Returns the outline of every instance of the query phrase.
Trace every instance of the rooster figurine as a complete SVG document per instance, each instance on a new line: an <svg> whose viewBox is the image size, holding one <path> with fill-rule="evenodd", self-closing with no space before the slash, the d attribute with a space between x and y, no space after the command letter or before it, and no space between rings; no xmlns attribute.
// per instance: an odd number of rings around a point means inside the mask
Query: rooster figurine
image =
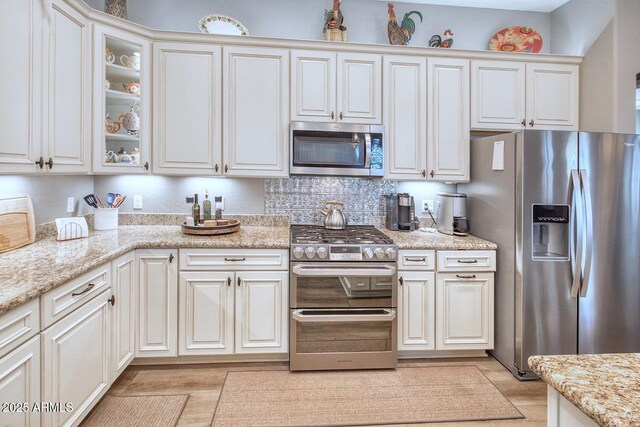
<svg viewBox="0 0 640 427"><path fill-rule="evenodd" d="M453 44L453 33L451 29L446 29L442 38L440 35L435 35L431 37L428 43L429 47L450 48Z"/></svg>
<svg viewBox="0 0 640 427"><path fill-rule="evenodd" d="M405 14L400 25L398 25L397 18L395 14L393 3L388 3L388 12L389 16L388 27L388 37L390 45L407 45L413 34L416 28L414 20L410 16L414 14L420 18L420 22L422 22L423 18L422 14L417 11L412 11Z"/></svg>
<svg viewBox="0 0 640 427"><path fill-rule="evenodd" d="M345 42L347 37L346 28L343 24L344 18L340 9L341 0L333 0L333 5L332 9L325 9L323 32L327 41L338 41Z"/></svg>

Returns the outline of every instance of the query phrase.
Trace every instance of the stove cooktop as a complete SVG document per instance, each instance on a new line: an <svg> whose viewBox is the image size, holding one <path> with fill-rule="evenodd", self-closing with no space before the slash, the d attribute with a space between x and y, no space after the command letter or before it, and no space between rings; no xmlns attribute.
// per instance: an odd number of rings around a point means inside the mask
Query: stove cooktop
<svg viewBox="0 0 640 427"><path fill-rule="evenodd" d="M356 225L348 226L343 230L330 230L318 225L292 225L291 230L291 260L322 261L395 261L397 254L397 249L392 239L373 226L367 225Z"/></svg>

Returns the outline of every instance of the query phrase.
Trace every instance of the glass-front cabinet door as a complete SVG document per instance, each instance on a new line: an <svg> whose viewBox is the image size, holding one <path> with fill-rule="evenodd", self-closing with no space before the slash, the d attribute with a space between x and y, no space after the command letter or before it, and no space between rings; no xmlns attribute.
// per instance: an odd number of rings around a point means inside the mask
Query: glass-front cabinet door
<svg viewBox="0 0 640 427"><path fill-rule="evenodd" d="M150 43L147 39L119 30L99 25L94 25L94 136L93 171L97 173L147 173L150 169L150 64Z"/></svg>

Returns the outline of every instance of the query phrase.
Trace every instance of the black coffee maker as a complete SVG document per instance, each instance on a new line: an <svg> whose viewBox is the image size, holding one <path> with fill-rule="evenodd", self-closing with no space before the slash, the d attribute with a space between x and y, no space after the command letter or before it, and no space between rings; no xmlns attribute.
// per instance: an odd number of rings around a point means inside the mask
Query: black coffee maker
<svg viewBox="0 0 640 427"><path fill-rule="evenodd" d="M394 231L413 231L420 228L419 220L415 217L415 205L413 196L406 193L389 194L385 196L386 202L386 218L385 225L387 229Z"/></svg>

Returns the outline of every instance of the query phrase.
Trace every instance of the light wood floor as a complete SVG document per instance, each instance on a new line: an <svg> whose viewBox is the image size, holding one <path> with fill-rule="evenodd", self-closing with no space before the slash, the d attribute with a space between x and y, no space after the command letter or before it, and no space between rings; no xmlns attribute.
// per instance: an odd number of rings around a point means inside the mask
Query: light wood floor
<svg viewBox="0 0 640 427"><path fill-rule="evenodd" d="M207 426L211 423L227 372L232 371L261 370L288 370L288 363L236 363L231 364L182 365L176 366L130 366L113 385L107 393L112 395L177 394L189 394L190 397L178 423L179 426ZM546 427L546 385L541 381L532 381L520 382L495 359L490 357L466 359L416 359L400 361L399 367L462 365L476 365L500 391L527 418L518 420L475 422L430 423L426 426L449 426L462 427L482 425L537 427Z"/></svg>

